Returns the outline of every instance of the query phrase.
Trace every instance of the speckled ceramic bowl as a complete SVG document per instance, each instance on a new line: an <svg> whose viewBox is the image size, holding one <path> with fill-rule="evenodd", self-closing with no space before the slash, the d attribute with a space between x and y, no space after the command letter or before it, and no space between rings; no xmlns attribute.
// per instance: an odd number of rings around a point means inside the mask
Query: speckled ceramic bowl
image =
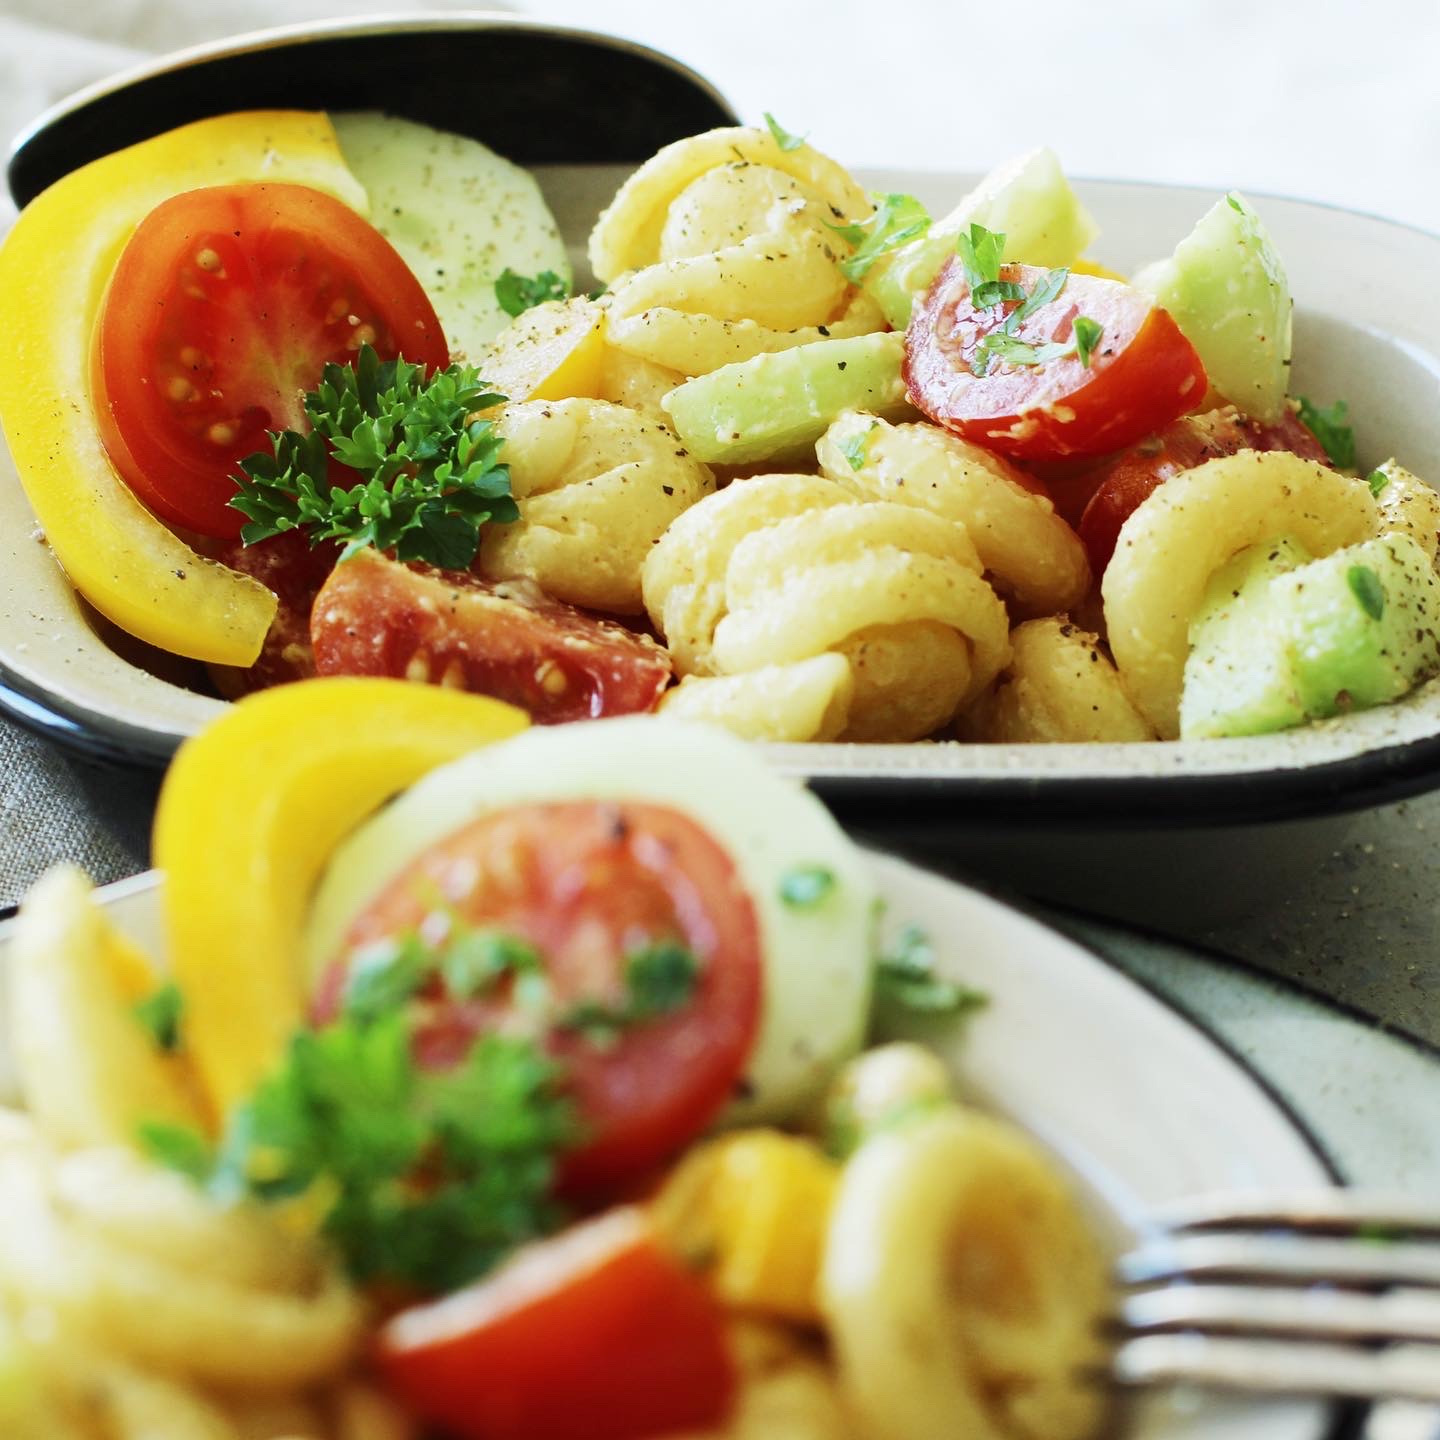
<svg viewBox="0 0 1440 1440"><path fill-rule="evenodd" d="M1018 878L1026 889L1145 918L1164 918L1189 899L1232 914L1284 886L1284 866L1303 866L1345 812L1433 787L1440 779L1440 684L1431 684L1397 705L1261 739L1146 745L971 746L956 744L774 746L775 763L807 778L849 824L893 843L909 843L982 873ZM1341 396L1350 401L1363 462L1393 454L1422 476L1440 477L1440 299L1414 277L1440 273L1440 237L1376 218L1295 200L1258 197L1259 206L1286 261L1296 299L1294 389L1325 401ZM186 687L197 676L106 631L75 597L39 539L11 466L0 464L0 704L70 744L133 763L159 764L223 703ZM1169 251L1214 198L1190 187L1083 181L1077 188L1103 228L1094 253L1122 270ZM535 170L577 256L595 216L629 167L592 154L538 155L510 147ZM951 207L976 177L896 171L862 173L871 188L911 191L938 213ZM22 199L47 174L35 157L54 147L42 131L21 146L11 171ZM724 116L713 96L693 81L714 122ZM69 109L51 124L86 130ZM415 112L442 123L460 123L432 107Z"/></svg>

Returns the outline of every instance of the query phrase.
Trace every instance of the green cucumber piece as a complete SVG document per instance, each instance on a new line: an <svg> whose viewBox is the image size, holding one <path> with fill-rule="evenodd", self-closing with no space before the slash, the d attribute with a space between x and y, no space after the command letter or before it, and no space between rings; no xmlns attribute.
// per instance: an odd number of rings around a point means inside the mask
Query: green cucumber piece
<svg viewBox="0 0 1440 1440"><path fill-rule="evenodd" d="M1272 587L1274 580L1310 561L1310 555L1296 539L1286 536L1269 544L1253 546L1238 553L1212 577L1190 627L1191 650L1185 667L1180 716L1181 738L1193 738L1263 734L1301 724L1307 718L1281 628L1273 622Z"/></svg>
<svg viewBox="0 0 1440 1440"><path fill-rule="evenodd" d="M1293 304L1284 268L1264 224L1241 196L1232 192L1207 212L1169 258L1144 268L1133 283L1149 292L1169 312L1200 355L1213 388L1248 415L1266 424L1280 420L1289 382Z"/></svg>
<svg viewBox="0 0 1440 1440"><path fill-rule="evenodd" d="M954 250L956 238L974 222L1005 235L1004 259L1044 267L1072 265L1098 234L1098 228L1075 194L1051 149L1039 148L998 167L960 201L955 209L932 225L927 233L878 261L864 280L864 287L880 305L892 327L902 331L907 327L915 298L924 292Z"/></svg>
<svg viewBox="0 0 1440 1440"><path fill-rule="evenodd" d="M682 383L660 401L682 441L694 456L707 463L744 464L768 460L791 460L804 456L843 411L854 408L897 417L907 410L901 368L904 352L904 335L895 331L814 342L732 364Z"/></svg>
<svg viewBox="0 0 1440 1440"><path fill-rule="evenodd" d="M371 221L404 258L432 300L453 354L475 359L511 321L495 297L494 282L507 267L527 277L549 269L569 285L573 276L559 229L534 179L525 171L472 139L374 111L332 115L346 164L370 194Z"/></svg>

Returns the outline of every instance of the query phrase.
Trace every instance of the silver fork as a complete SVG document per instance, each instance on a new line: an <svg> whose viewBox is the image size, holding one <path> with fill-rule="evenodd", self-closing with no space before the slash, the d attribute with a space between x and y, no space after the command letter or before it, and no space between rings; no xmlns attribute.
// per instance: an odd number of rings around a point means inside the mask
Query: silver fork
<svg viewBox="0 0 1440 1440"><path fill-rule="evenodd" d="M1253 1393L1355 1397L1440 1403L1440 1201L1427 1205L1402 1197L1336 1190L1293 1194L1218 1194L1169 1206L1152 1216L1156 1229L1118 1261L1120 1342L1113 1361L1114 1377L1126 1385L1186 1384Z"/></svg>

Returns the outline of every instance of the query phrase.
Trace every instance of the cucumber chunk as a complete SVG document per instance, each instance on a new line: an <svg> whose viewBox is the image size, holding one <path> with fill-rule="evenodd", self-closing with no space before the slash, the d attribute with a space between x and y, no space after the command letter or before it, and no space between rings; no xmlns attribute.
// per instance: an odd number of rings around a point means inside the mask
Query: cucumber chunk
<svg viewBox="0 0 1440 1440"><path fill-rule="evenodd" d="M1440 668L1440 584L1426 552L1408 534L1390 533L1303 564L1287 566L1286 541L1244 552L1216 576L1192 627L1192 652L1186 667L1181 707L1181 738L1257 734L1395 700Z"/></svg>
<svg viewBox="0 0 1440 1440"><path fill-rule="evenodd" d="M511 321L495 297L494 282L507 267L527 277L550 269L568 285L573 277L559 229L531 175L476 141L374 111L332 115L346 164L370 194L371 220L412 268L433 303L453 353L474 359Z"/></svg>
<svg viewBox="0 0 1440 1440"><path fill-rule="evenodd" d="M956 238L974 222L1005 235L1004 259L1044 267L1071 265L1098 234L1098 227L1075 195L1052 149L1039 148L996 168L925 234L874 265L863 283L897 331L907 327L915 297L924 293L955 247Z"/></svg>
<svg viewBox="0 0 1440 1440"><path fill-rule="evenodd" d="M767 460L791 460L804 456L841 413L852 408L896 417L908 411L901 371L905 341L902 333L887 332L814 342L728 365L675 387L661 401L682 441L694 456L707 463L744 464Z"/></svg>
<svg viewBox="0 0 1440 1440"><path fill-rule="evenodd" d="M1144 267L1133 283L1149 292L1169 312L1200 355L1213 388L1248 415L1266 424L1280 420L1289 382L1293 304L1284 269L1266 228L1242 197L1232 192L1205 214L1169 259Z"/></svg>

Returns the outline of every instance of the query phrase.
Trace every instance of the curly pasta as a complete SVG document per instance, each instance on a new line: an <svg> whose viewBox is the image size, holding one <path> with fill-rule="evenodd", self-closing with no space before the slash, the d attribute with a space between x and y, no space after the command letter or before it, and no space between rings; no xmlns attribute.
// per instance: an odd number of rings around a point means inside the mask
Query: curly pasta
<svg viewBox="0 0 1440 1440"><path fill-rule="evenodd" d="M833 740L846 730L856 680L847 654L826 652L788 665L767 666L755 671L725 676L687 676L663 697L659 710L669 716L720 724L744 738L773 741Z"/></svg>
<svg viewBox="0 0 1440 1440"><path fill-rule="evenodd" d="M1098 637L1057 616L1027 621L1011 632L1012 658L996 685L961 717L957 729L959 738L975 741L1009 743L1151 741L1155 732L1132 703L1112 662L1100 647Z"/></svg>
<svg viewBox="0 0 1440 1440"><path fill-rule="evenodd" d="M1286 452L1242 451L1173 476L1145 500L1125 522L1102 584L1109 643L1128 693L1162 739L1176 739L1184 666L1189 650L1189 625L1211 576L1237 551L1284 534L1294 535L1313 555L1323 555L1376 534L1378 515L1368 484Z"/></svg>
<svg viewBox="0 0 1440 1440"><path fill-rule="evenodd" d="M921 507L964 526L988 574L1002 593L1013 598L1022 613L1039 616L1069 610L1084 598L1091 580L1084 546L1047 497L1036 492L1009 462L935 426L921 423L895 425L875 416L850 411L837 420L816 447L822 471L839 482L853 484L873 498Z"/></svg>
<svg viewBox="0 0 1440 1440"><path fill-rule="evenodd" d="M855 688L842 738L914 739L930 733L992 680L1009 654L1004 606L980 574L980 561L963 528L920 509L859 499L842 487L822 478L784 475L741 481L691 510L656 546L645 566L645 603L684 672L741 675L835 651L850 660Z"/></svg>
<svg viewBox="0 0 1440 1440"><path fill-rule="evenodd" d="M691 458L668 427L635 411L598 399L527 402L508 406L496 426L504 441L521 518L513 524L486 528L477 564L489 580L532 578L549 595L569 603L618 614L642 612L641 567L652 546L679 515L715 487L709 468Z"/></svg>

